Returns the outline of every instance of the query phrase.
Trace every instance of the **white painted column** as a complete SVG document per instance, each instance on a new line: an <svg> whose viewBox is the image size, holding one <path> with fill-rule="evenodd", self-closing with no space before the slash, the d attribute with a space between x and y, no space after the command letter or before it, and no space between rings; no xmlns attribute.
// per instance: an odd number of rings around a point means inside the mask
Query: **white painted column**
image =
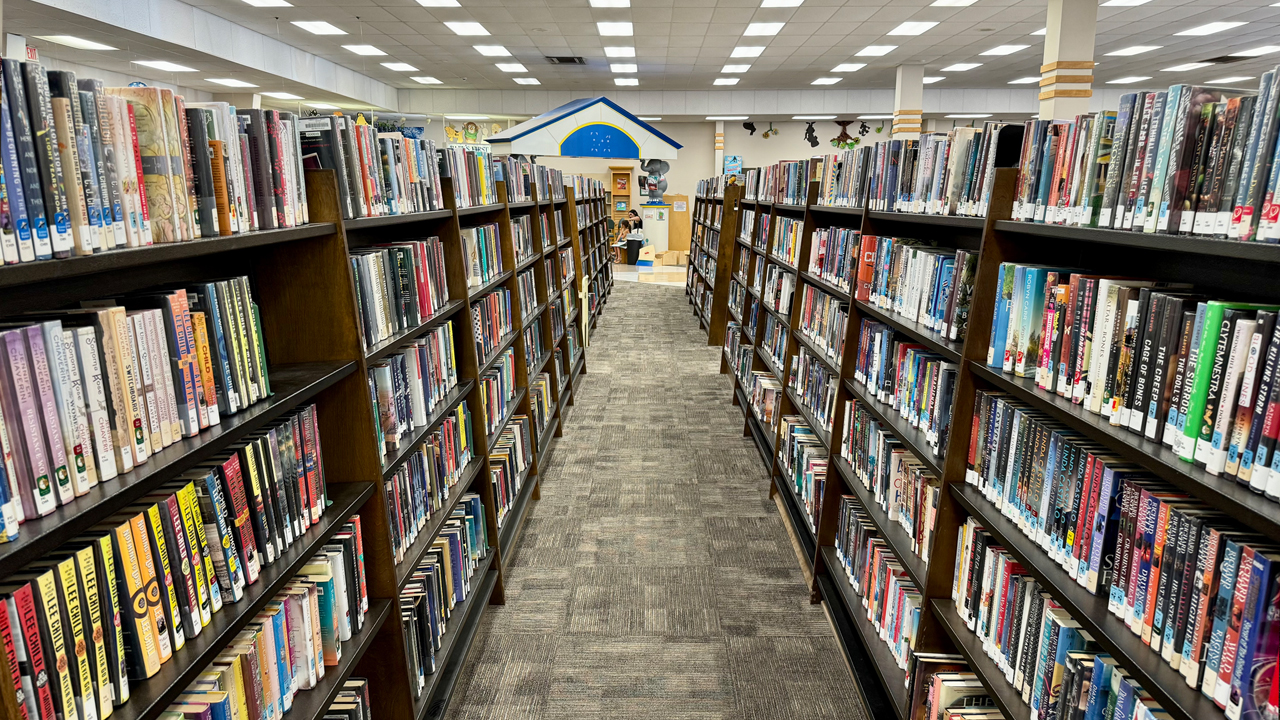
<svg viewBox="0 0 1280 720"><path fill-rule="evenodd" d="M713 175L719 175L723 173L724 169L724 121L715 121L715 128L714 148L715 152L715 170Z"/></svg>
<svg viewBox="0 0 1280 720"><path fill-rule="evenodd" d="M906 139L918 138L921 131L921 122L923 102L923 87L924 65L899 65L897 69L894 102L894 117L891 136L895 139Z"/></svg>
<svg viewBox="0 0 1280 720"><path fill-rule="evenodd" d="M1043 119L1069 119L1088 112L1092 90L1095 42L1098 4L1097 0L1048 0L1046 31L1039 95L1040 105L1039 117Z"/></svg>

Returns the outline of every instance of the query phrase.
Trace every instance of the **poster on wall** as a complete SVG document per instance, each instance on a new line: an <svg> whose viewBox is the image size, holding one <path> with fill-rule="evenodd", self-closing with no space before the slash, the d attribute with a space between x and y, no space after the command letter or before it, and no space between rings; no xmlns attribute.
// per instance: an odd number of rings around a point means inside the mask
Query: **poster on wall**
<svg viewBox="0 0 1280 720"><path fill-rule="evenodd" d="M724 158L724 166L723 170L724 174L737 174L741 173L743 163L742 156L732 155L726 155Z"/></svg>
<svg viewBox="0 0 1280 720"><path fill-rule="evenodd" d="M621 176L615 176L616 187L614 192L621 193L629 193L629 176L623 175Z"/></svg>

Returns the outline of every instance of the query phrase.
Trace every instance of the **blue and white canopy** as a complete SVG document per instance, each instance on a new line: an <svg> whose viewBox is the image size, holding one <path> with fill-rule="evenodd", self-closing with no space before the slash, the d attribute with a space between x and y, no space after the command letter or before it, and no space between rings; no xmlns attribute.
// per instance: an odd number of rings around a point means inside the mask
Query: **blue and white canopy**
<svg viewBox="0 0 1280 720"><path fill-rule="evenodd" d="M606 98L600 97L573 101L488 138L493 152L499 154L606 158L611 159L651 159L674 160L682 146Z"/></svg>

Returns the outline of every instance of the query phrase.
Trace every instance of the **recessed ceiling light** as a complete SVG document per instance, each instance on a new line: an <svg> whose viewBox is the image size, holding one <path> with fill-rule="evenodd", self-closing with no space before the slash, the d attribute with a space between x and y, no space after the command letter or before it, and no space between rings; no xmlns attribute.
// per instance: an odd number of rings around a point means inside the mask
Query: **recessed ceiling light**
<svg viewBox="0 0 1280 720"><path fill-rule="evenodd" d="M923 84L932 84L946 79L945 76L927 76L922 79Z"/></svg>
<svg viewBox="0 0 1280 720"><path fill-rule="evenodd" d="M920 35L938 24L937 22L927 21L910 21L903 22L886 34L891 35L905 35L909 36Z"/></svg>
<svg viewBox="0 0 1280 720"><path fill-rule="evenodd" d="M931 6L944 7L965 7L973 4L977 0L936 0L930 4Z"/></svg>
<svg viewBox="0 0 1280 720"><path fill-rule="evenodd" d="M870 114L868 115L861 115L857 116L857 119L862 120L882 120L893 119L893 114Z"/></svg>
<svg viewBox="0 0 1280 720"><path fill-rule="evenodd" d="M410 78L421 84L442 84L442 81L432 76L415 76Z"/></svg>
<svg viewBox="0 0 1280 720"><path fill-rule="evenodd" d="M607 8L630 7L630 0L590 0L590 6L597 8Z"/></svg>
<svg viewBox="0 0 1280 720"><path fill-rule="evenodd" d="M648 122L661 121L662 119L661 117L653 116L638 116L637 119Z"/></svg>
<svg viewBox="0 0 1280 720"><path fill-rule="evenodd" d="M117 50L115 47L101 43L69 35L52 35L48 36L35 36L40 39L62 45L79 49L92 50Z"/></svg>
<svg viewBox="0 0 1280 720"><path fill-rule="evenodd" d="M832 120L836 118L836 115L797 115L792 117L793 120Z"/></svg>
<svg viewBox="0 0 1280 720"><path fill-rule="evenodd" d="M802 4L803 0L763 0L760 7L797 7Z"/></svg>
<svg viewBox="0 0 1280 720"><path fill-rule="evenodd" d="M601 36L633 36L633 27L631 22L627 21L619 22L597 22L598 31Z"/></svg>
<svg viewBox="0 0 1280 720"><path fill-rule="evenodd" d="M1159 49L1163 46L1154 46L1136 45L1106 53L1107 56L1131 56L1140 54Z"/></svg>
<svg viewBox="0 0 1280 720"><path fill-rule="evenodd" d="M206 82L210 82L229 87L249 88L258 86L255 84L232 78L205 78Z"/></svg>
<svg viewBox="0 0 1280 720"><path fill-rule="evenodd" d="M518 72L522 73L527 71L526 67L520 63L497 63L495 67L504 72Z"/></svg>
<svg viewBox="0 0 1280 720"><path fill-rule="evenodd" d="M274 91L272 92L262 92L260 94L277 99L284 100L302 100L302 97L291 93L279 91Z"/></svg>
<svg viewBox="0 0 1280 720"><path fill-rule="evenodd" d="M737 115L733 116L706 116L705 119L709 121L728 121L747 120L749 116L741 115Z"/></svg>
<svg viewBox="0 0 1280 720"><path fill-rule="evenodd" d="M458 0L416 0L418 4L424 7L460 7Z"/></svg>
<svg viewBox="0 0 1280 720"><path fill-rule="evenodd" d="M618 86L638 86L640 81L636 78L614 78L614 84Z"/></svg>
<svg viewBox="0 0 1280 720"><path fill-rule="evenodd" d="M157 60L147 60L145 61L133 61L133 63L159 70L171 72L191 72L196 69L167 61Z"/></svg>
<svg viewBox="0 0 1280 720"><path fill-rule="evenodd" d="M725 73L742 73L746 72L751 68L751 64L725 64L720 72Z"/></svg>
<svg viewBox="0 0 1280 720"><path fill-rule="evenodd" d="M897 45L869 45L858 51L855 55L860 56L883 56L896 49Z"/></svg>
<svg viewBox="0 0 1280 720"><path fill-rule="evenodd" d="M713 85L724 86L735 85L739 82L740 78L717 78L713 81Z"/></svg>
<svg viewBox="0 0 1280 720"><path fill-rule="evenodd" d="M540 81L535 78L514 78L514 80L517 84L526 85L540 85Z"/></svg>
<svg viewBox="0 0 1280 720"><path fill-rule="evenodd" d="M1280 46L1263 46L1261 47L1230 54L1234 57L1256 57L1277 52L1280 51Z"/></svg>
<svg viewBox="0 0 1280 720"><path fill-rule="evenodd" d="M502 45L476 45L472 47L477 50L481 55L492 57L507 57L512 54Z"/></svg>
<svg viewBox="0 0 1280 720"><path fill-rule="evenodd" d="M946 115L945 117L949 119L977 119L991 117L991 114L987 113L973 113L971 114L956 114Z"/></svg>
<svg viewBox="0 0 1280 720"><path fill-rule="evenodd" d="M456 34L462 36L486 36L490 35L489 31L483 27L482 23L471 21L448 21L443 24Z"/></svg>
<svg viewBox="0 0 1280 720"><path fill-rule="evenodd" d="M953 72L964 72L973 69L982 65L982 63L957 63L941 69L944 71Z"/></svg>
<svg viewBox="0 0 1280 720"><path fill-rule="evenodd" d="M458 120L488 120L490 116L484 115L445 115L445 119Z"/></svg>
<svg viewBox="0 0 1280 720"><path fill-rule="evenodd" d="M605 53L606 57L616 58L621 57L636 57L635 48L631 46L607 46L603 48Z"/></svg>
<svg viewBox="0 0 1280 720"><path fill-rule="evenodd" d="M781 22L751 22L748 26L744 33L745 36L772 36L777 34L784 27L785 23Z"/></svg>
<svg viewBox="0 0 1280 720"><path fill-rule="evenodd" d="M765 49L764 46L736 46L731 53L731 57L738 58L750 58L759 57Z"/></svg>
<svg viewBox="0 0 1280 720"><path fill-rule="evenodd" d="M1101 3L1101 6L1122 7L1139 6L1151 1L1149 0L1108 0L1105 2Z"/></svg>
<svg viewBox="0 0 1280 720"><path fill-rule="evenodd" d="M1255 76L1231 76L1208 81L1208 85L1227 85L1235 83L1240 83L1246 81L1255 79Z"/></svg>
<svg viewBox="0 0 1280 720"><path fill-rule="evenodd" d="M343 35L347 34L346 32L328 22L322 21L292 21L292 24L313 34L322 35Z"/></svg>
<svg viewBox="0 0 1280 720"><path fill-rule="evenodd" d="M1046 28L1042 28L1030 34L1030 35L1035 36L1043 36L1047 35L1047 26Z"/></svg>
<svg viewBox="0 0 1280 720"><path fill-rule="evenodd" d="M361 44L354 44L352 45L345 45L342 47L358 55L369 56L382 56L387 54L373 45Z"/></svg>
<svg viewBox="0 0 1280 720"><path fill-rule="evenodd" d="M293 5L285 0L243 0L248 4L255 7L290 7Z"/></svg>
<svg viewBox="0 0 1280 720"><path fill-rule="evenodd" d="M1148 76L1128 76L1109 81L1107 81L1107 84L1131 84L1152 79Z"/></svg>
<svg viewBox="0 0 1280 720"><path fill-rule="evenodd" d="M1237 21L1220 21L1206 24L1183 31L1174 34L1181 36L1201 36L1208 35L1231 29L1245 25L1245 22Z"/></svg>
<svg viewBox="0 0 1280 720"><path fill-rule="evenodd" d="M1028 76L1009 81L1008 84L1032 84L1037 83L1041 80L1041 76Z"/></svg>
<svg viewBox="0 0 1280 720"><path fill-rule="evenodd" d="M401 72L410 72L417 71L417 68L409 64L401 62L385 62L380 64L389 70Z"/></svg>
<svg viewBox="0 0 1280 720"><path fill-rule="evenodd" d="M1163 69L1166 72L1182 72L1195 70L1213 65L1215 63L1207 62L1191 62Z"/></svg>
<svg viewBox="0 0 1280 720"><path fill-rule="evenodd" d="M842 63L831 69L831 72L855 72L865 67L866 63Z"/></svg>
<svg viewBox="0 0 1280 720"><path fill-rule="evenodd" d="M832 85L837 83L842 79L837 77L822 77L816 79L811 82L812 85Z"/></svg>
<svg viewBox="0 0 1280 720"><path fill-rule="evenodd" d="M636 63L611 63L610 68L611 72L620 73L636 73L638 70Z"/></svg>
<svg viewBox="0 0 1280 720"><path fill-rule="evenodd" d="M1028 45L1014 44L1008 45L1001 45L980 53L980 55L987 56L1000 56L1012 54L1027 48Z"/></svg>
<svg viewBox="0 0 1280 720"><path fill-rule="evenodd" d="M338 106L336 105L325 103L304 103L309 107L320 109L338 109Z"/></svg>

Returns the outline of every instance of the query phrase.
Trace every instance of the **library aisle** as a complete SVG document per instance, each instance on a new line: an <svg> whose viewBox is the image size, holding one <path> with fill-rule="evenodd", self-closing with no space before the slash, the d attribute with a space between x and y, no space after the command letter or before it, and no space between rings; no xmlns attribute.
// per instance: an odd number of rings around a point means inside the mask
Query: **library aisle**
<svg viewBox="0 0 1280 720"><path fill-rule="evenodd" d="M718 375L719 348L707 346L679 288L620 281L591 341L589 374L568 417L564 435L542 472L541 499L536 503L506 577L506 604L487 611L453 697L448 719L724 718L774 720L866 717L822 606L809 604L809 592L750 438L742 436L741 410L723 401L727 376Z"/></svg>

